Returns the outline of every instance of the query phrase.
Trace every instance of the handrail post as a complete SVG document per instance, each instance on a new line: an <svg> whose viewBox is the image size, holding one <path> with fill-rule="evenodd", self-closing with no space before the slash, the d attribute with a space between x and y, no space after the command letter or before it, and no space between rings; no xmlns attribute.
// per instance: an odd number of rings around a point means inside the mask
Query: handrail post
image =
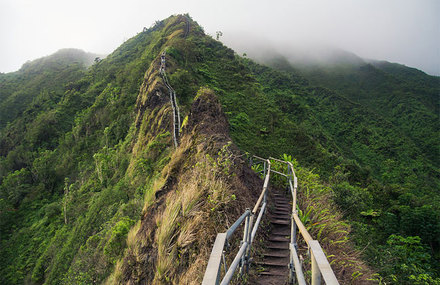
<svg viewBox="0 0 440 285"><path fill-rule="evenodd" d="M266 176L267 164L266 160L265 162L264 160L264 176Z"/></svg>
<svg viewBox="0 0 440 285"><path fill-rule="evenodd" d="M295 282L295 270L293 262L293 252L292 250L288 250L290 251L289 260L289 278L288 280L289 284L294 284Z"/></svg>
<svg viewBox="0 0 440 285"><path fill-rule="evenodd" d="M252 242L252 229L253 225L254 215L251 210L248 220L248 234L247 236L248 248L245 254L246 258L246 272L248 273L250 265L250 261Z"/></svg>
<svg viewBox="0 0 440 285"><path fill-rule="evenodd" d="M228 269L225 256L225 252L223 249L222 256L222 261L224 268L225 274L227 273L227 269Z"/></svg>
<svg viewBox="0 0 440 285"><path fill-rule="evenodd" d="M267 191L266 191L263 198L263 204L267 202Z"/></svg>
<svg viewBox="0 0 440 285"><path fill-rule="evenodd" d="M246 216L243 234L243 239L241 243L241 244L246 243L248 244L248 247L250 247L249 240L249 233L250 219L250 215L252 215L252 213L251 213ZM247 248L241 259L240 270L240 274L243 274L244 271L247 267L247 256L246 252L250 249L248 248ZM247 207L246 211L250 211L249 207L248 209Z"/></svg>
<svg viewBox="0 0 440 285"><path fill-rule="evenodd" d="M292 211L291 220L292 225L291 228L291 243L294 244L294 245L297 250L297 241L296 236L297 228L296 223L294 219L294 215L298 213L297 212L296 210L294 211Z"/></svg>
<svg viewBox="0 0 440 285"><path fill-rule="evenodd" d="M251 218L253 217L253 213L251 212L249 217L248 218L248 226L247 239L248 247L247 251L245 255L246 259L246 272L248 273L250 265L250 259L252 243L251 242L252 229Z"/></svg>
<svg viewBox="0 0 440 285"><path fill-rule="evenodd" d="M320 285L321 283L321 274L315 257L313 253L314 252L310 250L311 261L312 277L312 285Z"/></svg>
<svg viewBox="0 0 440 285"><path fill-rule="evenodd" d="M222 256L224 256L223 249L226 242L226 233L219 233L216 238L210 257L208 263L202 283L202 285L212 285L219 284L220 272L221 270Z"/></svg>

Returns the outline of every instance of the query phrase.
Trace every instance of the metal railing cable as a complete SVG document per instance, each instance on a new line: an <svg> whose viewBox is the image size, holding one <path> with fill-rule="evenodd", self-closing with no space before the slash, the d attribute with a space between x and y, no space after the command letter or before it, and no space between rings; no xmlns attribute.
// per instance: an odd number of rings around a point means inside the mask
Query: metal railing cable
<svg viewBox="0 0 440 285"><path fill-rule="evenodd" d="M232 280L234 274L239 266L241 275L248 270L250 263L251 247L263 215L264 215L267 205L267 194L270 177L270 173L274 173L286 178L292 198L291 227L291 237L289 245L290 256L288 265L289 271L289 283L307 284L304 275L302 265L298 253L297 236L297 232L300 233L307 245L311 261L311 285L320 285L322 280L327 284L339 284L333 271L318 241L313 239L302 222L298 215L297 206L297 198L298 180L293 166L291 162L281 160L270 157L266 159L256 156L250 158L251 166L263 163L263 170L259 171L265 177L262 191L252 211L248 208L233 225L224 233L219 233L216 238L208 263L202 283L202 285L227 284ZM243 238L240 243L240 247L236 255L229 268L227 266L225 256L225 252L232 235L243 222L245 221L243 232ZM276 170L271 167L271 161L273 161L287 165L287 174ZM225 273L221 279L221 267L222 263Z"/></svg>
<svg viewBox="0 0 440 285"><path fill-rule="evenodd" d="M165 85L167 88L169 92L171 105L172 105L173 115L173 135L175 147L179 146L178 145L180 133L180 125L181 127L179 108L176 99L176 95L174 90L169 83L166 73L165 69L166 65L166 51L164 50L161 55L161 59L160 72L161 75Z"/></svg>

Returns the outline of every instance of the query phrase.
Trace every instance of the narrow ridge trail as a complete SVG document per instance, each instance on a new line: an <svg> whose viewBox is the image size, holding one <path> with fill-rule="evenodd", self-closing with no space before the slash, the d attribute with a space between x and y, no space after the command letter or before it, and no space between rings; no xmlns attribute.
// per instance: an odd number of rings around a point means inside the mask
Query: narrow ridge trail
<svg viewBox="0 0 440 285"><path fill-rule="evenodd" d="M255 284L276 285L288 284L288 278L289 272L288 268L290 251L289 248L290 236L291 202L284 192L284 191L273 189L272 199L273 203L268 210L268 218L270 230L268 236L265 240L263 245L264 249L263 254L260 260L256 261L257 268L259 268L255 282Z"/></svg>
<svg viewBox="0 0 440 285"><path fill-rule="evenodd" d="M173 135L175 147L177 147L179 142L180 130L181 123L180 122L180 117L179 108L176 99L176 95L174 90L169 83L167 77L165 70L166 64L166 51L162 51L161 58L160 73L165 85L167 88L169 92L171 105L172 105L173 115Z"/></svg>
<svg viewBox="0 0 440 285"><path fill-rule="evenodd" d="M188 17L186 15L185 18L185 22L184 37L185 38L187 37L190 31L190 21Z"/></svg>

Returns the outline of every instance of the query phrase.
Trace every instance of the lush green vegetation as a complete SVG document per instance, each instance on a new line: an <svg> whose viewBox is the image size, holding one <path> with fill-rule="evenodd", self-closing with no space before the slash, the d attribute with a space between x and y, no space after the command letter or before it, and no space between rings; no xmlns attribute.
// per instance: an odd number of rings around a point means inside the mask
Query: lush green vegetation
<svg viewBox="0 0 440 285"><path fill-rule="evenodd" d="M296 71L287 65L281 70L269 68L240 57L219 42L204 34L203 29L191 20L191 31L187 37L182 36L185 22L171 16L127 41L106 58L86 69L80 59L63 60L64 56L27 63L20 72L0 75L0 229L0 284L38 283L57 284L65 283L88 284L105 281L124 252L127 234L140 218L144 204L154 199L154 189L163 167L170 161L172 150L170 130L152 127L162 126L165 110L145 110L142 105L150 91L139 89L146 80L145 71L150 76L161 51L167 47L167 70L171 84L176 91L182 115L186 117L199 87L207 86L218 95L229 120L231 137L241 150L265 156L279 156L285 153L291 154L303 165L314 170L328 186L325 191L343 212L354 230L352 238L363 251L366 261L379 271L384 281L396 284L431 284L439 281L440 236L439 155L439 80L402 66L374 63L355 70L326 70L325 76ZM304 175L312 180L313 174L304 170Z"/></svg>
<svg viewBox="0 0 440 285"><path fill-rule="evenodd" d="M144 73L159 50L155 45L160 38L160 33L150 29L127 42L104 60L98 61L80 76L72 81L70 77L65 78L66 85L60 82L61 96L41 96L23 87L23 91L33 95L35 103L28 105L23 101L24 113L2 130L1 137L2 156L0 160L1 174L0 198L1 244L0 284L38 283L59 284L67 282L89 284L106 277L112 265L122 253L128 230L139 217L142 210L145 190L155 181L155 170L163 167L162 152L169 133L165 130L157 140L153 140L148 153L131 160L131 152L134 129L129 130L134 120L135 103ZM40 68L31 79L37 78L52 81L51 74L45 76L46 68ZM20 76L5 74L19 84ZM28 63L27 68L32 70L39 61ZM133 169L127 172L129 163L133 163Z"/></svg>
<svg viewBox="0 0 440 285"><path fill-rule="evenodd" d="M178 73L188 75L194 86L207 85L218 93L228 115L233 139L242 149L265 156L290 153L307 166L315 168L332 187L335 200L355 228L354 238L370 264L379 270L386 282L404 283L423 282L434 282L439 273L440 230L439 163L439 140L438 109L439 79L425 75L402 66L386 71L367 64L360 71L371 70L371 74L364 81L371 89L358 85L358 80L353 79L352 88L364 92L364 102L347 96L337 88L333 91L324 87L313 87L297 71L278 71L258 65L247 59L232 56L232 52L210 38L198 38L192 41L196 46L190 49L195 60L188 65L187 49L177 46L174 55L180 66L187 67ZM421 255L417 257L407 255L392 259L379 253L385 250L393 252L397 246L404 246L408 238ZM182 95L189 84L181 85L179 80L173 80L173 85L181 88ZM344 86L351 86L347 80L339 83ZM401 268L414 268L404 272Z"/></svg>
<svg viewBox="0 0 440 285"><path fill-rule="evenodd" d="M334 193L334 199L350 220L355 230L353 236L360 249L364 249L365 258L380 271L385 281L400 284L404 283L431 284L438 281L440 248L440 202L438 193L440 160L439 151L439 93L440 79L400 65L383 62L307 67L296 67L279 60L271 62L290 75L301 74L315 84L325 86L314 93L317 100L311 107L319 112L313 115L319 120L324 132L336 143L338 155L352 160L356 167L342 163L335 167L331 175L325 175L332 186ZM397 254L397 250L404 250L406 254ZM326 87L337 91L331 93Z"/></svg>

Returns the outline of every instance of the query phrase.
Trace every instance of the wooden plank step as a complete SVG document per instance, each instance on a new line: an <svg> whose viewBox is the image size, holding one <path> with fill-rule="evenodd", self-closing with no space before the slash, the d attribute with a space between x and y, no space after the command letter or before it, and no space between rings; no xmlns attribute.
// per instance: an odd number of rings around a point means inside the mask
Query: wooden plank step
<svg viewBox="0 0 440 285"><path fill-rule="evenodd" d="M286 276L286 273L282 272L272 271L263 271L259 273L259 275L266 276Z"/></svg>
<svg viewBox="0 0 440 285"><path fill-rule="evenodd" d="M287 197L283 195L281 196L274 196L273 199L276 199L281 200L288 201L290 202L291 200L292 199Z"/></svg>
<svg viewBox="0 0 440 285"><path fill-rule="evenodd" d="M276 216L277 217L271 216L273 217L269 217L269 221L274 224L281 225L285 225L289 226L290 224L290 219L288 218ZM283 223L280 223L281 222Z"/></svg>
<svg viewBox="0 0 440 285"><path fill-rule="evenodd" d="M284 238L285 239L290 240L290 235L291 233L289 228L289 231L279 232L274 232L270 233L270 237Z"/></svg>
<svg viewBox="0 0 440 285"><path fill-rule="evenodd" d="M264 258L269 257L281 258L285 258L290 256L290 252L289 252L285 250L281 250L277 251L275 250L263 254Z"/></svg>
<svg viewBox="0 0 440 285"><path fill-rule="evenodd" d="M284 200L274 199L275 206L276 205L282 205L280 204L287 205L291 205L290 201Z"/></svg>
<svg viewBox="0 0 440 285"><path fill-rule="evenodd" d="M269 212L269 214L276 215L284 216L289 218L290 220L291 215L289 211L282 211L276 210L272 212Z"/></svg>
<svg viewBox="0 0 440 285"><path fill-rule="evenodd" d="M269 221L273 224L282 225L290 225L290 219L286 220L274 219Z"/></svg>
<svg viewBox="0 0 440 285"><path fill-rule="evenodd" d="M290 212L290 209L286 208L277 208L273 211L276 212L274 211L279 212L285 213L286 212ZM289 216L290 218L290 213L288 214Z"/></svg>
<svg viewBox="0 0 440 285"><path fill-rule="evenodd" d="M268 211L277 211L282 212L291 213L291 207L289 206L276 206L272 208Z"/></svg>
<svg viewBox="0 0 440 285"><path fill-rule="evenodd" d="M281 209L285 210L290 211L291 208L290 205L286 204L275 204L274 207L274 209Z"/></svg>
<svg viewBox="0 0 440 285"><path fill-rule="evenodd" d="M281 194L273 194L272 198L273 197L275 199L282 199L291 200L287 197L285 196L287 195Z"/></svg>
<svg viewBox="0 0 440 285"><path fill-rule="evenodd" d="M281 267L272 267L268 268L265 270L260 272L259 275L263 275L268 276L266 275L277 276L287 276L288 272L288 267L286 266L285 268Z"/></svg>
<svg viewBox="0 0 440 285"><path fill-rule="evenodd" d="M284 243L279 242L273 243L271 242L270 244L266 246L269 249L278 249L276 250L282 249L287 251L289 250L289 246L288 242Z"/></svg>
<svg viewBox="0 0 440 285"><path fill-rule="evenodd" d="M275 242L288 242L290 241L290 237L289 236L281 235L271 235L268 239L268 241Z"/></svg>
<svg viewBox="0 0 440 285"><path fill-rule="evenodd" d="M290 206L290 204L281 203L277 203L273 205L275 206L274 207L275 209L280 208L284 208L288 209L292 208Z"/></svg>
<svg viewBox="0 0 440 285"><path fill-rule="evenodd" d="M269 213L271 214L268 214L269 219L273 218L278 219L286 220L290 220L290 216L288 215L284 215Z"/></svg>
<svg viewBox="0 0 440 285"><path fill-rule="evenodd" d="M254 282L248 284L265 285L281 285L288 284L287 278L283 275L284 276L259 276L258 280L257 280Z"/></svg>
<svg viewBox="0 0 440 285"><path fill-rule="evenodd" d="M257 262L255 263L263 267L286 267L288 266L288 262L276 261L260 261L262 262Z"/></svg>
<svg viewBox="0 0 440 285"><path fill-rule="evenodd" d="M291 228L286 226L285 227L274 229L272 230L271 234L277 235L281 235L290 236L291 230Z"/></svg>
<svg viewBox="0 0 440 285"><path fill-rule="evenodd" d="M260 263L270 263L274 264L278 263L280 264L287 265L289 262L289 256L278 257L268 256L264 256L264 259L260 260Z"/></svg>

